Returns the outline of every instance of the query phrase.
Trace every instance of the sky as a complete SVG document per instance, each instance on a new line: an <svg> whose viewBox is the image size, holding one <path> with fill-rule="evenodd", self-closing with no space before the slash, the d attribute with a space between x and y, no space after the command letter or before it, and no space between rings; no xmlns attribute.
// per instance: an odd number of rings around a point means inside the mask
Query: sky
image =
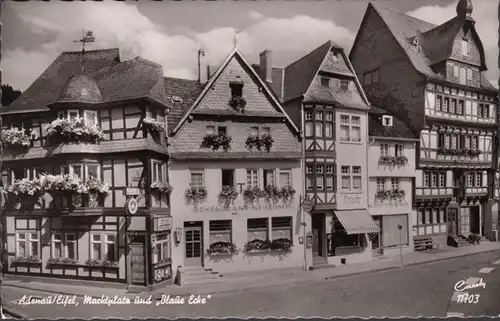
<svg viewBox="0 0 500 321"><path fill-rule="evenodd" d="M120 48L122 57L132 58L137 55L162 64L166 76L195 79L197 75L197 51L201 48L205 50L204 64L219 65L234 46L235 30L239 30L237 37L237 47L250 62L258 62L259 53L266 49L272 50L273 65L282 67L286 66L329 40L342 46L349 52L368 4L368 0L341 0L221 1L186 1L153 1L53 2L3 2L2 17L3 48L1 66L3 73L2 83L11 85L16 89L25 90L57 57L61 52L81 50L81 45L72 41L80 39L83 29L93 30L96 41L86 46L90 49ZM488 70L486 76L496 86L498 82L498 3L493 0L472 0L474 8L472 16L476 21L476 27L485 48ZM456 15L456 0L373 0L420 19L436 24L443 23Z"/></svg>

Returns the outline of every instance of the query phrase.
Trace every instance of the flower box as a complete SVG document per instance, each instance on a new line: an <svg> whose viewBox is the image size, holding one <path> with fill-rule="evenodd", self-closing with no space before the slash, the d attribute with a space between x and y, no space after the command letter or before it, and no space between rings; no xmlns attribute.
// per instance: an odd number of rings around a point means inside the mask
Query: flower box
<svg viewBox="0 0 500 321"><path fill-rule="evenodd" d="M104 260L92 259L88 259L85 263L85 264L87 267L96 268L118 268L118 262L114 261Z"/></svg>
<svg viewBox="0 0 500 321"><path fill-rule="evenodd" d="M279 187L275 185L267 185L264 189L264 190L266 194L266 198L270 201L274 202L274 203L278 202L281 197L281 195Z"/></svg>
<svg viewBox="0 0 500 321"><path fill-rule="evenodd" d="M37 139L35 132L31 131L27 134L25 130L17 128L12 128L10 129L5 129L1 131L2 142L7 149L19 151L25 151L30 148L33 140Z"/></svg>
<svg viewBox="0 0 500 321"><path fill-rule="evenodd" d="M18 256L11 262L14 264L20 265L23 264L41 264L42 261L41 260L38 256L32 256L26 257Z"/></svg>
<svg viewBox="0 0 500 321"><path fill-rule="evenodd" d="M157 120L151 117L145 117L143 120L143 126L146 130L150 132L150 133L157 134L164 132L165 130L164 124Z"/></svg>
<svg viewBox="0 0 500 321"><path fill-rule="evenodd" d="M233 186L223 186L221 191L218 195L218 198L219 204L223 204L224 208L229 208L231 204L233 204L239 194Z"/></svg>
<svg viewBox="0 0 500 321"><path fill-rule="evenodd" d="M173 189L171 185L169 183L159 182L153 182L151 185L151 189L154 190L156 190L163 194L169 194L171 193Z"/></svg>
<svg viewBox="0 0 500 321"><path fill-rule="evenodd" d="M104 134L97 125L89 126L86 125L83 118L68 119L57 119L52 122L46 127L47 137L51 142L56 144L60 143L77 142L87 142L96 143L104 139Z"/></svg>
<svg viewBox="0 0 500 321"><path fill-rule="evenodd" d="M281 198L286 202L290 201L293 199L296 192L296 191L292 186L288 185L283 187L282 187L280 191Z"/></svg>
<svg viewBox="0 0 500 321"><path fill-rule="evenodd" d="M191 187L185 190L185 198L187 203L190 204L196 204L199 202L204 201L207 197L208 193L206 188L204 187Z"/></svg>
<svg viewBox="0 0 500 321"><path fill-rule="evenodd" d="M393 199L403 199L405 196L405 191L401 189L392 189L394 190L390 191L390 198Z"/></svg>
<svg viewBox="0 0 500 321"><path fill-rule="evenodd" d="M268 239L264 241L259 239L255 239L246 243L244 247L245 252L252 253L268 252L271 248L271 243Z"/></svg>
<svg viewBox="0 0 500 321"><path fill-rule="evenodd" d="M389 156L380 156L379 161L380 164L391 165L393 164L393 157Z"/></svg>
<svg viewBox="0 0 500 321"><path fill-rule="evenodd" d="M243 195L246 201L248 201L252 202L258 200L267 196L267 193L263 190L256 186L252 188L250 187L248 187L243 193Z"/></svg>
<svg viewBox="0 0 500 321"><path fill-rule="evenodd" d="M232 255L238 253L238 250L235 244L228 242L218 242L211 244L209 248L207 250L207 255L211 256L215 256Z"/></svg>
<svg viewBox="0 0 500 321"><path fill-rule="evenodd" d="M31 210L37 205L41 205L40 198L43 193L43 186L40 180L36 179L31 180L24 178L19 180L15 180L13 184L10 185L6 188L0 187L0 191L7 199L6 205L9 207L15 208L23 210Z"/></svg>
<svg viewBox="0 0 500 321"><path fill-rule="evenodd" d="M56 258L50 258L47 260L47 264L50 265L57 265L74 266L79 265L78 260L69 258L62 258L58 257Z"/></svg>
<svg viewBox="0 0 500 321"><path fill-rule="evenodd" d="M249 136L245 142L245 145L247 149L251 150L255 147L259 152L263 146L268 153L274 142L274 140L271 135L265 134L261 136L257 136L253 135Z"/></svg>
<svg viewBox="0 0 500 321"><path fill-rule="evenodd" d="M270 247L271 251L284 252L289 252L291 251L293 246L293 242L290 240L286 238L280 238L272 241Z"/></svg>
<svg viewBox="0 0 500 321"><path fill-rule="evenodd" d="M234 96L229 100L228 104L234 109L239 112L244 112L247 103L246 100L242 97L238 96Z"/></svg>
<svg viewBox="0 0 500 321"><path fill-rule="evenodd" d="M232 138L224 134L220 133L218 134L208 134L204 136L202 142L200 146L200 148L212 148L213 151L220 150L218 149L223 149L224 151L228 151L231 147Z"/></svg>
<svg viewBox="0 0 500 321"><path fill-rule="evenodd" d="M405 156L398 156L396 157L395 158L394 163L397 165L402 166L406 165L408 162L408 158Z"/></svg>
<svg viewBox="0 0 500 321"><path fill-rule="evenodd" d="M376 198L384 200L388 199L390 196L390 192L388 191L382 190L384 191L377 191L377 193L375 195Z"/></svg>

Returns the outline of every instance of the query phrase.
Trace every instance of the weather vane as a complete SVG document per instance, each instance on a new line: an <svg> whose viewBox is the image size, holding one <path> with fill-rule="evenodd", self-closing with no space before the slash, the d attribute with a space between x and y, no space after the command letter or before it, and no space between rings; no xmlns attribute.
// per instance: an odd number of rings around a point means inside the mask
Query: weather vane
<svg viewBox="0 0 500 321"><path fill-rule="evenodd" d="M87 31L83 30L82 34L82 38L79 40L74 40L74 42L78 42L82 43L82 71L84 71L84 63L85 45L86 43L90 43L95 41L95 38L93 34L93 31Z"/></svg>

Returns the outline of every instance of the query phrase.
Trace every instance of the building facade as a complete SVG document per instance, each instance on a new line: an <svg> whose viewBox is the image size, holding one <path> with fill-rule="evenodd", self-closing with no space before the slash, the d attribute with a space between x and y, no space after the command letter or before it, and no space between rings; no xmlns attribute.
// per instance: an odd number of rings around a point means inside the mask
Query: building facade
<svg viewBox="0 0 500 321"><path fill-rule="evenodd" d="M311 225L309 217L302 216L299 205L303 192L301 137L299 132L267 85L257 74L235 48L210 79L203 85L193 81L170 78L165 80L173 102L169 122L169 140L171 160L169 171L170 180L175 183L172 194L172 211L175 240L172 250L172 258L176 277L181 285L200 281L200 277L193 280L192 271L212 271L206 278L217 277L216 273L227 273L239 271L285 267L300 267L311 260L311 249L306 247L305 237Z"/></svg>
<svg viewBox="0 0 500 321"><path fill-rule="evenodd" d="M255 67L270 85L281 100L287 112L303 133L304 167L304 177L306 196L314 205L311 215L313 246L313 267L328 264L344 264L370 260L372 256L371 245L368 233L378 233L379 229L368 212L367 150L368 138L368 118L369 104L348 58L342 48L329 41L283 69L272 67L271 54L268 50L261 54L260 65Z"/></svg>
<svg viewBox="0 0 500 321"><path fill-rule="evenodd" d="M376 4L370 3L363 19L350 55L352 62L370 100L392 112L411 127L412 131L420 136L420 142L417 150L416 203L418 217L416 227L418 236L431 236L436 243L457 246L463 237L473 234L494 238L498 225L498 205L493 193L494 175L496 168L495 147L497 123L497 91L483 75L486 68L483 46L474 26L475 22L472 16L472 5L470 1L459 0L456 17L438 26L425 22Z"/></svg>
<svg viewBox="0 0 500 321"><path fill-rule="evenodd" d="M380 233L371 233L373 255L390 255L399 253L401 246L404 252L413 252L413 236L418 235L415 227L417 223L417 215L413 207L414 203L414 189L416 173L416 154L418 139L412 132L405 123L383 110L372 106L369 123L368 172L368 210L380 227Z"/></svg>
<svg viewBox="0 0 500 321"><path fill-rule="evenodd" d="M150 287L172 281L170 250L171 226L169 191L166 168L168 159L165 131L168 110L163 87L163 71L160 65L138 58L120 62L119 49L85 51L85 64L82 66L82 52L63 52L49 67L14 103L2 109L3 126L2 139L4 150L2 157L2 191L5 195L2 213L4 228L2 239L6 241L6 254L3 259L4 273L31 276L114 282L132 287Z"/></svg>

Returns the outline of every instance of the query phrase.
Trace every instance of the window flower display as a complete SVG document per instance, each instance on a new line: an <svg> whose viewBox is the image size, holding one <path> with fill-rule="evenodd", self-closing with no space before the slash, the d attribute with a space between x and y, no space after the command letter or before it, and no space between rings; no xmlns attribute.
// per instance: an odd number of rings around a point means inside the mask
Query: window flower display
<svg viewBox="0 0 500 321"><path fill-rule="evenodd" d="M163 124L159 121L151 117L145 117L143 120L143 127L149 131L150 132L155 133L159 133L164 132L165 128Z"/></svg>
<svg viewBox="0 0 500 321"><path fill-rule="evenodd" d="M30 147L33 140L37 139L37 134L31 130L28 135L25 130L17 128L12 128L10 129L6 129L2 130L1 134L2 140L6 148L17 149L27 149Z"/></svg>
<svg viewBox="0 0 500 321"><path fill-rule="evenodd" d="M47 126L47 136L56 143L65 142L89 142L96 143L104 139L103 133L97 125L90 126L86 125L83 118L77 118L73 119L56 119Z"/></svg>

